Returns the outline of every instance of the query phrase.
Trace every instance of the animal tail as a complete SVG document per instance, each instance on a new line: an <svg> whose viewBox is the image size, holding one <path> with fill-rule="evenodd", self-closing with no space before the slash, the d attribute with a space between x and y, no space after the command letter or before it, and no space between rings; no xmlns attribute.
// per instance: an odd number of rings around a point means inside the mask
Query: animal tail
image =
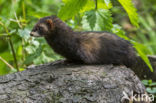
<svg viewBox="0 0 156 103"><path fill-rule="evenodd" d="M153 68L153 72L151 72L151 71L145 62L138 56L137 55L136 61L132 67L131 68L137 75L140 79L153 79L151 80L156 81L156 56L148 56L149 60L150 61Z"/></svg>

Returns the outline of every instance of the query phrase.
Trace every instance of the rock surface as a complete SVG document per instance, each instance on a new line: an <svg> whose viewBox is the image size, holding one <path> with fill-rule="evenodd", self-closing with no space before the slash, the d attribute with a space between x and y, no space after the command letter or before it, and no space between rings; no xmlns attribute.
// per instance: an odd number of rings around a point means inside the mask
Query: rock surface
<svg viewBox="0 0 156 103"><path fill-rule="evenodd" d="M125 101L121 101L123 96L123 92L130 96L132 91L135 93L145 93L145 88L139 79L134 73L133 71L129 69L124 66L102 65L64 65L60 63L49 63L51 64L47 64L36 66L32 66L27 69L27 70L20 72L4 76L0 76L0 103L122 103L120 102L126 103Z"/></svg>

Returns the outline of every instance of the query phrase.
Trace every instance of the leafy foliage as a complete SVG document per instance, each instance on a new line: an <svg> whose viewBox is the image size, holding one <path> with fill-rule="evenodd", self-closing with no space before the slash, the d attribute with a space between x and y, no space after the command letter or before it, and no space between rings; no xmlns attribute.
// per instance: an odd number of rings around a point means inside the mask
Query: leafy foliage
<svg viewBox="0 0 156 103"><path fill-rule="evenodd" d="M9 73L16 72L16 70L11 69L7 64L9 64L14 68L16 67L10 44L8 41L12 41L18 65L20 71L27 67L28 65L35 64L39 64L48 62L56 60L60 58L60 56L56 55L51 49L51 48L46 45L46 43L43 38L39 39L35 39L29 36L29 34L31 30L37 19L38 18L42 17L48 15L46 16L56 13L60 4L60 2L58 5L58 1L42 0L39 1L41 2L36 2L36 0L28 0L30 1L22 0L10 1L6 2L5 0L1 0L0 3L0 7L3 7L0 11L0 58L1 57L8 63L6 64L4 61L0 60L0 75L6 74ZM39 50L39 49L40 44L42 48L42 50ZM1 28L2 25L3 28ZM30 22L31 19L31 24Z"/></svg>
<svg viewBox="0 0 156 103"><path fill-rule="evenodd" d="M107 31L111 31L112 27L113 27L112 23L112 19L111 14L109 10L98 10L97 13L98 18L97 16L98 24L100 26L101 30Z"/></svg>
<svg viewBox="0 0 156 103"><path fill-rule="evenodd" d="M59 17L63 20L69 19L70 18L74 16L84 7L87 2L87 0L64 0L65 4L60 10L58 14Z"/></svg>
<svg viewBox="0 0 156 103"><path fill-rule="evenodd" d="M27 56L25 62L24 60L24 64L31 64L35 58L39 57L40 56L42 52L42 48L40 44L39 46L36 50L36 52Z"/></svg>
<svg viewBox="0 0 156 103"><path fill-rule="evenodd" d="M111 9L112 8L112 4L111 4L110 0L98 0L97 5L97 9ZM83 13L87 11L90 11L95 9L95 0L87 0L87 3L86 4L80 12Z"/></svg>
<svg viewBox="0 0 156 103"><path fill-rule="evenodd" d="M147 85L146 91L147 89L147 92L152 94L156 94L156 82L154 82L151 80L143 80L142 82L146 87Z"/></svg>
<svg viewBox="0 0 156 103"><path fill-rule="evenodd" d="M92 30L93 30L94 26L95 28L96 18L96 11L95 10L91 10L91 11L86 12L87 20Z"/></svg>
<svg viewBox="0 0 156 103"><path fill-rule="evenodd" d="M130 19L131 23L137 27L138 27L138 15L136 11L136 9L133 4L132 1L133 0L118 0L123 7L126 11L127 12Z"/></svg>
<svg viewBox="0 0 156 103"><path fill-rule="evenodd" d="M97 10L98 11L93 10L86 12L86 14L87 18L86 18L88 22L91 29L94 30L95 29L96 31L96 28L100 28L100 30L108 31L112 31L111 30L113 26L112 23L112 19L110 11L105 9L101 9ZM97 27L94 26L99 26Z"/></svg>
<svg viewBox="0 0 156 103"><path fill-rule="evenodd" d="M139 20L139 21L141 25L141 27L144 29L140 29L140 30L136 32L141 35L137 35L137 37L140 41L141 40L142 43L145 44L145 48L146 47L148 51L146 51L146 55L147 54L153 55L156 54L156 44L155 37L156 39L156 34L155 30L153 30L152 31L152 27L153 29L156 27L156 23L152 17L148 14L149 15L146 15L143 19L140 15Z"/></svg>

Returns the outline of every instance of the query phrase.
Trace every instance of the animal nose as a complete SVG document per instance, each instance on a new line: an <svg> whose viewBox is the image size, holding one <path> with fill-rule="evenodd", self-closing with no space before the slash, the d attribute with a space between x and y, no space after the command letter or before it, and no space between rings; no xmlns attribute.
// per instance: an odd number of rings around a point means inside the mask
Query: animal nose
<svg viewBox="0 0 156 103"><path fill-rule="evenodd" d="M31 31L30 36L33 36L33 33Z"/></svg>

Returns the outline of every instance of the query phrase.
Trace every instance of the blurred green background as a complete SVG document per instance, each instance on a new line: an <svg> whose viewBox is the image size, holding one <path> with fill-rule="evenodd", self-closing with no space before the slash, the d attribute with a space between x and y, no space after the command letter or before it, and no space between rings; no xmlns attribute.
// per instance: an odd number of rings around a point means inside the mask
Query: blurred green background
<svg viewBox="0 0 156 103"><path fill-rule="evenodd" d="M59 8L61 4L61 1L57 0L6 0L0 0L0 24L1 22L0 29L0 55L2 59L3 59L14 68L17 68L13 55L13 54L10 43L9 44L9 39L11 39L15 53L17 61L18 69L22 70L28 66L28 65L35 64L35 65L52 61L53 61L60 58L56 55L46 43L44 39L42 38L30 38L29 34L32 28L39 18L50 15L57 14ZM7 73L17 71L14 69L10 69L10 67L5 63L1 60L0 61L0 75L7 74Z"/></svg>
<svg viewBox="0 0 156 103"><path fill-rule="evenodd" d="M125 35L130 38L130 40L143 44L141 47L136 47L140 49L147 55L156 55L156 0L133 0L133 3L137 10L138 15L135 12L135 8L131 5L131 0L98 0L97 5L97 9L94 0L34 0L0 0L0 75L4 75L10 73L16 72L17 70L22 71L28 66L41 64L54 61L62 58L64 58L54 53L52 49L48 46L44 38L34 38L29 36L30 31L39 18L46 16L53 15L57 15L76 31L97 30L103 30L112 32L117 34L121 36ZM146 85L150 85L147 83L152 83L152 80L148 81L144 80L143 83ZM156 87L154 91L149 88L149 91L156 93ZM132 7L128 9L128 7Z"/></svg>

